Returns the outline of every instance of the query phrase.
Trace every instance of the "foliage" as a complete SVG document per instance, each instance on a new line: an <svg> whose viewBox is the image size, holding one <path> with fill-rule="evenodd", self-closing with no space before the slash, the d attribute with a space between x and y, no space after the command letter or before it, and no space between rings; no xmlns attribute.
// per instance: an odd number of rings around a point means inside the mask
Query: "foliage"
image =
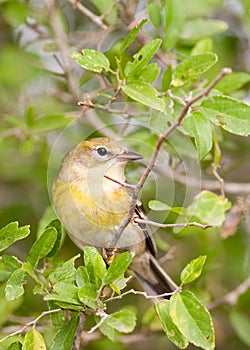
<svg viewBox="0 0 250 350"><path fill-rule="evenodd" d="M51 0L44 2L0 1L1 36L0 73L0 101L2 122L0 128L1 186L0 274L1 324L2 349L92 349L104 346L122 348L125 341L132 350L147 346L157 349L187 348L189 344L204 349L230 349L248 347L249 315L249 163L249 81L249 7L246 1L238 0L239 13L220 1L151 0L147 2L90 0L85 4L69 0L64 2ZM174 257L165 267L180 287L168 300L147 295L131 282L127 272L132 259L128 252L117 255L108 268L96 247L84 247L83 257L67 237L49 202L51 187L64 154L83 139L100 135L118 139L143 155L146 161L146 176L143 167L127 167L128 180L136 184L153 229L158 230L156 241L164 256L172 256L171 245L175 248ZM234 334L228 337L228 327L232 327ZM153 311L149 308L151 300L154 304ZM138 336L139 342L129 344ZM142 333L146 343L140 341ZM149 301L146 313L145 300ZM80 346L82 336L85 345ZM154 329L153 341L150 333Z"/></svg>

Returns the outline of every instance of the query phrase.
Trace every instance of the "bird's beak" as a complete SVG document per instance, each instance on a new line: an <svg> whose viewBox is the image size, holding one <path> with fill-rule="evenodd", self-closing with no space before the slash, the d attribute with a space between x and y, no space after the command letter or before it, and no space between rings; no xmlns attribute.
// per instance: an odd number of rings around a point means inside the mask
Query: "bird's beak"
<svg viewBox="0 0 250 350"><path fill-rule="evenodd" d="M116 156L117 159L121 161L134 161L138 160L143 159L143 156L138 153L129 151L128 151L126 152L125 152Z"/></svg>

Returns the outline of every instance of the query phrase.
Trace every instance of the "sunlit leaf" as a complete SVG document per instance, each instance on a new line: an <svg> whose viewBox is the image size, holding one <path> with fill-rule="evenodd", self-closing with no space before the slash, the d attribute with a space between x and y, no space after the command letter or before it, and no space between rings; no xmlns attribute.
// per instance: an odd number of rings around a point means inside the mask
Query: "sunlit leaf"
<svg viewBox="0 0 250 350"><path fill-rule="evenodd" d="M210 350L214 349L214 331L211 316L207 310L194 295L194 294L188 291L184 291L179 293L175 293L170 299L169 310L170 315L174 323L180 331L185 338L196 346L206 350Z"/></svg>
<svg viewBox="0 0 250 350"><path fill-rule="evenodd" d="M202 270L206 260L206 256L199 256L198 258L194 259L182 270L181 275L181 282L184 284L189 283L193 281L198 278L201 274Z"/></svg>
<svg viewBox="0 0 250 350"><path fill-rule="evenodd" d="M88 70L99 73L101 73L103 69L107 71L109 70L110 63L109 62L108 58L102 53L98 51L90 49L84 49L83 51L82 49L82 54L76 51L71 52L70 56L81 66Z"/></svg>
<svg viewBox="0 0 250 350"><path fill-rule="evenodd" d="M188 346L189 342L182 334L174 323L169 313L169 301L165 300L162 300L156 304L156 310L163 327L163 329L169 339L170 340L180 349L184 349Z"/></svg>
<svg viewBox="0 0 250 350"><path fill-rule="evenodd" d="M180 63L176 68L173 73L173 77L172 84L173 86L178 87L195 80L198 78L212 67L217 61L217 55L213 53L209 52L211 53L207 53L199 55L191 56Z"/></svg>
<svg viewBox="0 0 250 350"><path fill-rule="evenodd" d="M22 239L28 236L30 232L29 225L21 227L18 227L18 223L17 221L9 224L4 227L0 230L0 251L1 251L7 248L13 244L17 241Z"/></svg>

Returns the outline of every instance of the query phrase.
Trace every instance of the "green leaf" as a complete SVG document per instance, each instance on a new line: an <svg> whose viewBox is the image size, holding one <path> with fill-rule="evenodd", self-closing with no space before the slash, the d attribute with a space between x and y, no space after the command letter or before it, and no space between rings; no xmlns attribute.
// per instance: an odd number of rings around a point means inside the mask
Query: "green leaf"
<svg viewBox="0 0 250 350"><path fill-rule="evenodd" d="M65 325L65 313L63 310L61 311L50 313L50 318L53 325L57 330ZM49 300L48 302L49 310L53 310L57 309L57 305L56 304L53 300Z"/></svg>
<svg viewBox="0 0 250 350"><path fill-rule="evenodd" d="M239 89L250 81L250 74L243 72L233 72L233 73L226 75L216 84L215 89L219 90L223 93L227 94Z"/></svg>
<svg viewBox="0 0 250 350"><path fill-rule="evenodd" d="M115 257L115 258L104 275L102 283L103 285L107 285L113 282L119 278L120 276L124 274L132 260L132 255L128 252L124 252Z"/></svg>
<svg viewBox="0 0 250 350"><path fill-rule="evenodd" d="M170 87L171 82L172 78L172 67L170 64L163 74L162 79L162 91L167 91Z"/></svg>
<svg viewBox="0 0 250 350"><path fill-rule="evenodd" d="M120 53L121 53L127 49L137 36L138 34L141 30L145 23L147 23L147 19L143 19L141 22L130 31L123 41L120 47Z"/></svg>
<svg viewBox="0 0 250 350"><path fill-rule="evenodd" d="M151 23L157 28L161 25L161 5L158 3L154 1L150 1L152 2L149 2L147 9Z"/></svg>
<svg viewBox="0 0 250 350"><path fill-rule="evenodd" d="M11 25L16 28L17 28L23 24L24 24L31 11L30 7L26 6L26 4L24 4L18 1L13 0L10 2L3 2L1 5L2 8L1 11L6 21Z"/></svg>
<svg viewBox="0 0 250 350"><path fill-rule="evenodd" d="M213 48L213 42L211 38L205 38L198 41L193 48L191 52L191 55L196 55L203 54L208 52L212 52Z"/></svg>
<svg viewBox="0 0 250 350"><path fill-rule="evenodd" d="M198 258L194 259L182 270L181 275L181 282L184 284L190 283L191 282L198 278L201 274L204 265L206 260L206 256L199 256Z"/></svg>
<svg viewBox="0 0 250 350"><path fill-rule="evenodd" d="M44 211L44 212L40 220L39 220L37 232L37 237L40 237L51 221L52 222L55 218L56 220L56 216L54 211L52 207L53 206L48 206Z"/></svg>
<svg viewBox="0 0 250 350"><path fill-rule="evenodd" d="M24 226L19 228L18 226L18 222L17 221L9 224L4 227L0 230L0 251L2 251L7 248L13 244L17 241L22 239L28 236L30 232L29 225Z"/></svg>
<svg viewBox="0 0 250 350"><path fill-rule="evenodd" d="M31 329L25 336L23 346L23 350L46 350L46 346L43 337L40 332L39 332L35 329Z"/></svg>
<svg viewBox="0 0 250 350"><path fill-rule="evenodd" d="M76 272L75 265L75 261L78 257L79 259L79 255L76 256L70 259L61 265L58 266L49 276L49 280L50 280L52 284L54 284L61 281L71 283L75 281L75 276Z"/></svg>
<svg viewBox="0 0 250 350"><path fill-rule="evenodd" d="M173 78L172 83L173 86L178 87L182 86L197 79L198 78L212 67L217 61L217 55L213 53L206 53L201 55L191 56L180 63L176 68L173 74Z"/></svg>
<svg viewBox="0 0 250 350"><path fill-rule="evenodd" d="M36 267L40 259L48 255L52 250L57 239L57 230L53 227L48 227L44 232L40 238L38 238L31 248L28 255L27 262L30 263L31 267L34 268Z"/></svg>
<svg viewBox="0 0 250 350"><path fill-rule="evenodd" d="M182 0L165 0L164 3L165 20L163 44L163 49L166 51L174 47L177 42L182 31L185 20L185 14L183 10Z"/></svg>
<svg viewBox="0 0 250 350"><path fill-rule="evenodd" d="M184 291L179 293L175 293L170 299L169 310L170 315L174 323L180 331L185 338L196 346L206 350L211 350L215 348L214 339L214 331L210 314L207 310L194 295L194 294L188 291Z"/></svg>
<svg viewBox="0 0 250 350"><path fill-rule="evenodd" d="M124 333L129 333L133 331L136 325L136 316L135 311L127 308L124 308L119 311L112 314L105 318L104 324L105 324L119 332Z"/></svg>
<svg viewBox="0 0 250 350"><path fill-rule="evenodd" d="M187 210L190 215L199 218L199 220L205 224L209 224L215 226L221 226L225 219L225 212L230 209L231 205L227 198L218 196L214 193L205 190L198 194L195 198L192 204L188 206Z"/></svg>
<svg viewBox="0 0 250 350"><path fill-rule="evenodd" d="M8 279L13 271L19 268L20 266L20 265L17 260L13 257L6 254L4 254L1 256L0 265L0 282L2 282Z"/></svg>
<svg viewBox="0 0 250 350"><path fill-rule="evenodd" d="M79 322L79 317L73 317L70 321L57 332L54 339L53 340L50 350L71 350L72 348L75 336Z"/></svg>
<svg viewBox="0 0 250 350"><path fill-rule="evenodd" d="M78 296L81 302L89 307L93 309L95 309L99 306L98 305L97 301L98 291L96 287L93 283L86 283L80 288L78 292Z"/></svg>
<svg viewBox="0 0 250 350"><path fill-rule="evenodd" d="M9 278L6 285L5 290L6 299L10 301L10 300L14 300L18 298L24 294L24 290L23 285L26 283L27 279L27 275L25 271L21 268L19 268L14 271L13 272Z"/></svg>
<svg viewBox="0 0 250 350"><path fill-rule="evenodd" d="M149 64L142 68L135 76L135 78L142 81L147 82L153 83L156 79L158 76L160 72L160 67L156 64L158 63L149 63Z"/></svg>
<svg viewBox="0 0 250 350"><path fill-rule="evenodd" d="M230 320L233 327L236 333L243 343L250 347L250 340L249 336L250 332L250 321L248 317L244 314L241 312L235 311L235 310L230 312Z"/></svg>
<svg viewBox="0 0 250 350"><path fill-rule="evenodd" d="M231 133L243 136L248 136L250 133L250 120L249 116L250 112L250 106L244 103L232 98L224 96L215 96L211 99L207 99L203 100L202 105L201 112L215 124L221 127Z"/></svg>
<svg viewBox="0 0 250 350"><path fill-rule="evenodd" d="M91 282L90 281L90 280L87 268L84 266L79 266L76 271L76 283L78 287L82 287L84 285Z"/></svg>
<svg viewBox="0 0 250 350"><path fill-rule="evenodd" d="M164 331L169 339L170 340L180 349L184 349L188 346L189 342L182 334L173 322L173 321L169 313L169 304L170 302L166 300L162 300L155 305L158 316L162 324L163 328Z"/></svg>
<svg viewBox="0 0 250 350"><path fill-rule="evenodd" d="M54 285L54 290L59 297L57 300L63 301L67 303L78 304L80 304L80 302L78 298L78 289L75 285L67 283L68 282L59 282Z"/></svg>
<svg viewBox="0 0 250 350"><path fill-rule="evenodd" d="M148 203L149 208L155 211L166 211L164 210L168 211L172 209L171 208L169 205L158 200L150 200Z"/></svg>
<svg viewBox="0 0 250 350"><path fill-rule="evenodd" d="M33 134L45 134L48 132L59 129L63 129L73 121L74 119L73 117L63 114L49 114L42 117L35 119L33 126L30 129Z"/></svg>
<svg viewBox="0 0 250 350"><path fill-rule="evenodd" d="M165 103L163 99L158 97L158 91L153 87L141 81L131 81L126 83L127 84L122 86L122 91L127 95L134 100L152 108L163 112L165 108Z"/></svg>
<svg viewBox="0 0 250 350"><path fill-rule="evenodd" d="M89 49L84 49L81 54L75 51L71 52L70 56L74 59L75 62L86 69L94 72L101 73L103 69L107 71L109 70L110 65L109 61L106 56L102 53L95 50Z"/></svg>
<svg viewBox="0 0 250 350"><path fill-rule="evenodd" d="M29 126L27 127L32 127L34 125L35 117L35 112L34 105L33 107L32 105L28 107L25 112L25 118L26 124Z"/></svg>
<svg viewBox="0 0 250 350"><path fill-rule="evenodd" d="M131 62L127 62L126 66L124 71L126 76L130 78L134 76L140 72L143 67L145 67L154 55L160 46L162 41L161 39L154 39L141 48L133 57L135 59Z"/></svg>
<svg viewBox="0 0 250 350"><path fill-rule="evenodd" d="M213 19L199 19L195 19L186 21L184 25L183 30L180 36L180 38L183 43L191 45L192 44L203 38L213 36L223 32L227 30L228 26L226 22L221 21Z"/></svg>
<svg viewBox="0 0 250 350"><path fill-rule="evenodd" d="M97 288L99 288L101 283L101 279L102 279L106 272L106 265L102 257L98 251L95 247L91 247L85 246L84 249L84 263L88 273L90 282L97 286Z"/></svg>
<svg viewBox="0 0 250 350"><path fill-rule="evenodd" d="M62 237L63 229L61 222L57 219L53 219L47 226L46 229L52 227L57 230L57 237L53 247L49 254L46 255L49 257L53 257L57 252L60 246L61 241Z"/></svg>
<svg viewBox="0 0 250 350"><path fill-rule="evenodd" d="M12 343L8 346L7 350L22 350L23 346L21 342L17 341L16 341Z"/></svg>
<svg viewBox="0 0 250 350"><path fill-rule="evenodd" d="M116 23L117 15L117 6L113 6L115 5L115 0L108 0L104 1L100 0L91 0L91 1L99 11L101 15L108 13L108 16L105 16L104 21L110 25Z"/></svg>
<svg viewBox="0 0 250 350"><path fill-rule="evenodd" d="M185 117L183 121L183 126L190 131L194 137L195 141L195 143L198 153L199 160L202 160L209 152L212 148L213 142L212 132L211 129L211 125L209 121L202 113L198 112L194 112L194 113Z"/></svg>

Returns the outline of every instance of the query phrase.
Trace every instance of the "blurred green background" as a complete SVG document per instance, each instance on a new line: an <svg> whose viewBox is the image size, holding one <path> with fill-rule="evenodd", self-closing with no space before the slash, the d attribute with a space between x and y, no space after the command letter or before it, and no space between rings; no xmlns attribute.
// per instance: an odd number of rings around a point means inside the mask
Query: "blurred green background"
<svg viewBox="0 0 250 350"><path fill-rule="evenodd" d="M129 25L136 19L147 15L152 3L162 4L156 1L119 1L106 19L107 30L97 26L92 20L73 8L70 1L7 1L1 0L0 5L0 128L0 228L15 219L22 225L30 224L32 232L30 238L16 244L8 251L21 259L25 259L27 250L35 239L39 223L50 203L51 185L63 155L81 140L92 135L121 135L122 128L110 124L124 122L119 116L109 116L105 113L88 111L85 115L76 105L77 101L93 93L100 85L93 74L80 70L68 56L69 52L74 49L92 48L103 51L115 50L115 43L125 37ZM204 232L197 228L189 228L177 233L162 231L160 235L172 248L173 258L165 263L167 271L177 280L181 270L191 259L203 254L208 255L205 271L200 279L190 287L206 302L222 298L226 293L235 288L249 275L250 239L249 196L247 190L239 193L234 190L226 194L233 203L239 195L244 208L235 231L227 239L222 239L220 230L210 229ZM231 67L236 71L250 72L250 0L193 0L187 1L181 0L181 5L185 26L171 50L165 51L159 61L162 66L190 53L199 40L203 39L219 57L219 63L209 72L208 79L212 79L222 67ZM138 306L138 333L122 339L121 343L112 343L105 339L86 339L86 349L174 349L161 331L151 332L157 325L152 323L147 311L151 304L138 296L132 296L119 302ZM222 133L218 136L222 151L221 172L226 182L249 183L250 164L249 160L250 140ZM229 320L230 306L223 305L212 310L216 332L217 349L224 350L249 349L249 346ZM16 313L23 316L42 311L44 307L40 298L32 295L32 284L22 304ZM137 127L130 138L140 140L145 157L149 157L155 137ZM162 35L162 27L156 28L150 21L145 27L139 41L135 42L129 54L133 54L146 39ZM176 205L183 205L186 189L182 184L175 183L174 196L170 189L164 196L166 203L169 199ZM250 290L238 300L236 308L250 320ZM142 199L147 210L147 201L156 197L153 179L144 188ZM61 252L65 259L79 251L67 237ZM85 1L84 5L97 15L105 11L99 1ZM249 84L237 92L234 96L250 104ZM210 180L209 159L201 164L202 176L205 180ZM225 22L216 28L209 27L208 18ZM131 172L134 177L139 175L142 170L132 168ZM109 8L116 2L109 0L103 6ZM157 14L151 12L151 21L157 21ZM169 215L168 221L175 221L177 217ZM148 151L143 147L148 144Z"/></svg>

